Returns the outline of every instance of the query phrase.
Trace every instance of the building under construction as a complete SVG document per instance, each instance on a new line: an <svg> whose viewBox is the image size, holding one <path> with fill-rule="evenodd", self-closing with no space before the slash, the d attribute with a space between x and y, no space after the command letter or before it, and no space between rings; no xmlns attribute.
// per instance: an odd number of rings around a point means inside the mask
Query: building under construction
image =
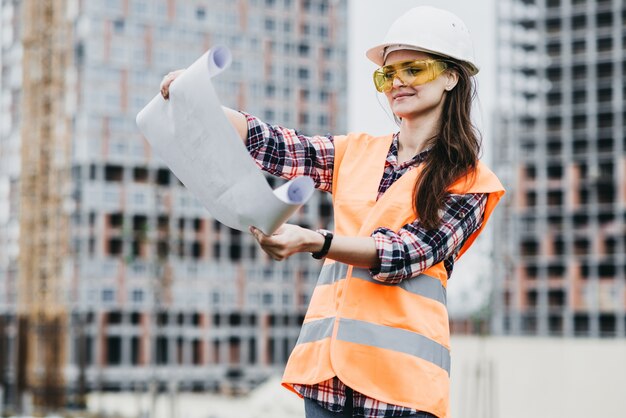
<svg viewBox="0 0 626 418"><path fill-rule="evenodd" d="M0 0L0 331L0 379L7 402L17 406L24 393L30 394L36 406L80 403L86 390L142 390L146 388L245 391L281 369L294 343L320 265L304 255L276 265L261 253L250 237L216 223L153 153L134 125L135 115L157 92L162 76L170 71L187 66L214 44L227 45L234 53L232 68L220 76L216 88L225 105L249 111L269 122L297 127L307 133L345 132L346 91L346 0L218 0L123 0L89 1L59 0ZM313 228L327 226L331 213L330 201L318 195L293 220Z"/></svg>
<svg viewBox="0 0 626 418"><path fill-rule="evenodd" d="M499 22L499 110L494 149L498 172L509 191L509 197L499 216L496 238L497 288L494 307L493 329L496 334L614 337L626 337L626 154L625 117L626 90L623 85L626 74L626 4L620 0L510 0L497 2Z"/></svg>

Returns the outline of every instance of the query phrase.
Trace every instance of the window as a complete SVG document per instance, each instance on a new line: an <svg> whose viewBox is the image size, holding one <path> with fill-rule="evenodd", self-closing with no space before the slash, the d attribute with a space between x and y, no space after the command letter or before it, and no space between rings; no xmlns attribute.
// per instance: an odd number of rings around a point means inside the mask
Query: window
<svg viewBox="0 0 626 418"><path fill-rule="evenodd" d="M274 20L270 18L266 18L264 22L264 24L265 30L270 31L274 31L275 29L275 22Z"/></svg>
<svg viewBox="0 0 626 418"><path fill-rule="evenodd" d="M581 104L586 102L586 90L575 90L573 93L573 103L576 104Z"/></svg>
<svg viewBox="0 0 626 418"><path fill-rule="evenodd" d="M597 94L598 102L611 102L612 100L612 89L610 88L606 88L602 89L598 89Z"/></svg>
<svg viewBox="0 0 626 418"><path fill-rule="evenodd" d="M148 181L149 173L148 169L145 167L135 167L133 170L133 180L136 182L144 183Z"/></svg>
<svg viewBox="0 0 626 418"><path fill-rule="evenodd" d="M262 296L262 304L265 306L270 306L273 304L274 300L274 295L271 293L264 292Z"/></svg>
<svg viewBox="0 0 626 418"><path fill-rule="evenodd" d="M118 256L122 254L123 247L123 243L121 239L119 238L110 238L109 241L108 250L109 248L108 254L114 256Z"/></svg>
<svg viewBox="0 0 626 418"><path fill-rule="evenodd" d="M115 291L112 289L103 289L101 294L102 302L109 303L114 301L115 299Z"/></svg>
<svg viewBox="0 0 626 418"><path fill-rule="evenodd" d="M575 30L581 30L586 28L586 15L578 15L572 17L572 29Z"/></svg>
<svg viewBox="0 0 626 418"><path fill-rule="evenodd" d="M613 42L612 38L601 38L596 41L597 51L601 53L604 52L609 52L612 50L613 46Z"/></svg>
<svg viewBox="0 0 626 418"><path fill-rule="evenodd" d="M549 165L547 168L547 174L549 179L561 179L563 176L563 166L559 165Z"/></svg>
<svg viewBox="0 0 626 418"><path fill-rule="evenodd" d="M113 28L115 33L119 34L123 33L123 32L125 28L125 23L123 19L117 19L113 21Z"/></svg>
<svg viewBox="0 0 626 418"><path fill-rule="evenodd" d="M271 123L272 122L273 122L275 118L275 114L273 110L269 109L266 109L264 112L264 120Z"/></svg>
<svg viewBox="0 0 626 418"><path fill-rule="evenodd" d="M308 56L310 49L309 45L307 44L302 43L298 45L298 51L299 55L304 57L307 56Z"/></svg>
<svg viewBox="0 0 626 418"><path fill-rule="evenodd" d="M613 16L611 12L603 12L605 13L600 13L596 15L596 24L598 28L602 28L611 27L613 23Z"/></svg>
<svg viewBox="0 0 626 418"><path fill-rule="evenodd" d="M586 127L587 120L586 115L582 114L584 115L576 115L573 117L572 124L574 129L585 129Z"/></svg>
<svg viewBox="0 0 626 418"><path fill-rule="evenodd" d="M563 203L563 193L560 191L549 191L547 197L547 202L548 206L561 206Z"/></svg>
<svg viewBox="0 0 626 418"><path fill-rule="evenodd" d="M131 295L132 301L136 303L140 303L143 302L144 294L143 290L139 289L133 289Z"/></svg>
<svg viewBox="0 0 626 418"><path fill-rule="evenodd" d="M139 337L134 336L132 337L131 338L131 364L133 365L137 365L139 364L140 354L140 342Z"/></svg>
<svg viewBox="0 0 626 418"><path fill-rule="evenodd" d="M106 165L105 168L105 180L111 182L118 182L122 181L123 177L123 168L122 166L114 165Z"/></svg>
<svg viewBox="0 0 626 418"><path fill-rule="evenodd" d="M548 19L546 22L546 28L548 33L552 33L559 32L561 29L561 19L559 18L551 18L553 19Z"/></svg>
<svg viewBox="0 0 626 418"><path fill-rule="evenodd" d="M601 113L597 115L597 124L599 128L608 128L613 126L613 114L611 113Z"/></svg>
<svg viewBox="0 0 626 418"><path fill-rule="evenodd" d="M170 173L171 173L169 169L158 169L157 172L156 181L158 185L169 185L170 181Z"/></svg>
<svg viewBox="0 0 626 418"><path fill-rule="evenodd" d="M309 70L306 68L299 68L298 71L298 78L301 80L305 80L309 79Z"/></svg>
<svg viewBox="0 0 626 418"><path fill-rule="evenodd" d="M560 67L553 67L555 68L549 68L547 71L547 75L548 79L552 82L556 82L561 81L562 77L562 68Z"/></svg>
<svg viewBox="0 0 626 418"><path fill-rule="evenodd" d="M584 54L586 50L586 44L585 40L577 40L572 43L572 50L573 54Z"/></svg>
<svg viewBox="0 0 626 418"><path fill-rule="evenodd" d="M122 346L121 341L121 337L117 336L108 336L107 339L107 351L106 349L107 357L107 365L120 365L121 363Z"/></svg>
<svg viewBox="0 0 626 418"><path fill-rule="evenodd" d="M202 257L203 250L201 249L203 248L202 243L198 241L194 241L192 244L192 251L191 255L192 257L197 259Z"/></svg>
<svg viewBox="0 0 626 418"><path fill-rule="evenodd" d="M560 105L562 102L562 96L561 92L550 92L547 97L548 103L550 105Z"/></svg>
<svg viewBox="0 0 626 418"><path fill-rule="evenodd" d="M548 130L560 130L562 125L562 121L561 117L556 116L552 116L547 119L547 124Z"/></svg>
<svg viewBox="0 0 626 418"><path fill-rule="evenodd" d="M576 80L580 80L585 78L587 73L586 70L586 66L584 65L577 65L573 67L572 66L572 71L573 79Z"/></svg>
<svg viewBox="0 0 626 418"><path fill-rule="evenodd" d="M561 45L558 41L557 43L551 43L547 45L547 53L552 57L557 57L561 55Z"/></svg>
<svg viewBox="0 0 626 418"><path fill-rule="evenodd" d="M539 245L537 241L535 240L526 240L521 242L521 247L520 251L522 256L535 256L539 254Z"/></svg>
<svg viewBox="0 0 626 418"><path fill-rule="evenodd" d="M597 64L596 68L597 72L597 77L600 78L609 78L613 76L613 64L609 62L610 63L601 63Z"/></svg>

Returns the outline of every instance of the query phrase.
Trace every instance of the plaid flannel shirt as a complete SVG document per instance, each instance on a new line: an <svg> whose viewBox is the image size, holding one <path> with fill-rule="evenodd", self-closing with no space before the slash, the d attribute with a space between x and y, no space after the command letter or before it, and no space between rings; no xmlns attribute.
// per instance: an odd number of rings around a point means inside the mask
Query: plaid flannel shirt
<svg viewBox="0 0 626 418"><path fill-rule="evenodd" d="M380 261L380 267L370 270L374 279L388 283L396 283L416 276L434 264L443 261L449 277L452 271L455 258L466 239L481 226L486 202L487 194L449 194L441 211L442 216L439 228L431 230L424 229L419 220L403 226L398 232L385 228L378 228L370 235L374 238ZM248 123L248 136L247 147L251 155L262 170L285 179L306 175L314 180L316 188L328 192L332 191L332 182L334 162L334 147L333 136L305 136L295 130L265 123L253 116L244 113ZM294 385L296 390L303 396L314 400L326 409L333 411L343 411L346 399L346 387L337 377L314 385ZM408 161L398 165L398 136L396 132L387 156L383 175L378 189L378 199L398 178L425 160L428 150L421 152ZM353 398L354 415L368 418L397 417L418 414L413 409L381 402L354 391Z"/></svg>

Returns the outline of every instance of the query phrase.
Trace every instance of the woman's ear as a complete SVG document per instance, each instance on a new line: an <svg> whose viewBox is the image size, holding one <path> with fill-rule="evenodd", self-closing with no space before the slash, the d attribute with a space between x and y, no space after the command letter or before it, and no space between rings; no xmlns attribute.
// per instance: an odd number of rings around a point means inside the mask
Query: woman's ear
<svg viewBox="0 0 626 418"><path fill-rule="evenodd" d="M459 78L459 74L455 71L445 71L444 74L446 76L445 85L444 87L446 91L450 91L457 85Z"/></svg>

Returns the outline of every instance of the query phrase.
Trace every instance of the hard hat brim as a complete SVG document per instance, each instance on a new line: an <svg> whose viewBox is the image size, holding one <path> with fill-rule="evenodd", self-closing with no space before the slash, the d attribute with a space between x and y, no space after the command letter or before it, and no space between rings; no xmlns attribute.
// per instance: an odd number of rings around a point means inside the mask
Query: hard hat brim
<svg viewBox="0 0 626 418"><path fill-rule="evenodd" d="M385 49L393 45L398 45L398 43L386 43L370 48L366 53L366 57L371 61L380 67L384 65L384 57ZM450 58L456 61L463 63L468 69L472 75L476 75L479 71L478 67L472 63L452 56L444 55L435 51L417 47L411 45L406 48L412 50L419 51L437 56L446 58Z"/></svg>

